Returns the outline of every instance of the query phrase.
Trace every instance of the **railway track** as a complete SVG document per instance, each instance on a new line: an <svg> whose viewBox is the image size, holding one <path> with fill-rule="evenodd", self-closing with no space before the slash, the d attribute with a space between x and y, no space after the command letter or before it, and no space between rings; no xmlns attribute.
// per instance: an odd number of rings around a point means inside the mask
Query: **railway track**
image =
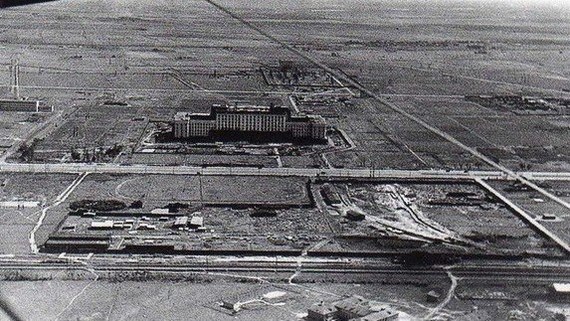
<svg viewBox="0 0 570 321"><path fill-rule="evenodd" d="M93 262L89 265L89 269L99 273L141 272L166 273L197 273L201 274L236 273L247 275L255 275L261 273L295 273L299 268L302 274L320 275L343 274L352 276L373 274L380 275L393 275L400 278L425 276L447 278L446 272L451 272L456 276L464 279L506 281L522 281L530 283L570 282L570 266L518 266L482 264L474 265L459 265L448 267L439 266L421 267L405 267L397 265L388 265L384 263L346 261L332 262L302 261L300 267L295 260L283 261L252 260L250 261L200 262L179 264L149 263L134 262L124 263ZM76 262L65 263L61 262L36 262L27 263L19 262L0 262L0 273L10 271L39 271L86 270L86 265Z"/></svg>

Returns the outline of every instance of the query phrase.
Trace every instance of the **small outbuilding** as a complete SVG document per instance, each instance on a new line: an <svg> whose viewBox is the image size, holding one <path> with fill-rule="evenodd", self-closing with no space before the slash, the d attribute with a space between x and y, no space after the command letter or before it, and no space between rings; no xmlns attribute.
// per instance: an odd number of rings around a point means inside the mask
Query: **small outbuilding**
<svg viewBox="0 0 570 321"><path fill-rule="evenodd" d="M426 298L427 302L431 303L435 303L440 301L441 297L441 295L438 291L434 290L431 290L426 294Z"/></svg>
<svg viewBox="0 0 570 321"><path fill-rule="evenodd" d="M356 321L387 321L396 320L398 317L399 313L390 309L386 309L381 311L375 312L372 313L355 320Z"/></svg>
<svg viewBox="0 0 570 321"><path fill-rule="evenodd" d="M190 222L189 226L192 228L198 228L203 227L203 217L199 216L193 216L190 221Z"/></svg>
<svg viewBox="0 0 570 321"><path fill-rule="evenodd" d="M175 228L182 228L187 226L188 224L188 217L186 216L181 216L176 218L174 223L173 226Z"/></svg>
<svg viewBox="0 0 570 321"><path fill-rule="evenodd" d="M570 299L570 283L553 283L551 288L551 292L554 299L558 300L562 300L566 301Z"/></svg>
<svg viewBox="0 0 570 321"><path fill-rule="evenodd" d="M167 208L158 208L151 210L150 214L161 215L166 215L170 213L169 209Z"/></svg>
<svg viewBox="0 0 570 321"><path fill-rule="evenodd" d="M556 215L549 213L544 213L542 216L542 220L556 220Z"/></svg>
<svg viewBox="0 0 570 321"><path fill-rule="evenodd" d="M114 221L110 220L106 220L104 221L97 221L91 222L90 228L93 229L113 229L114 225Z"/></svg>
<svg viewBox="0 0 570 321"><path fill-rule="evenodd" d="M331 306L332 305L325 304L321 302L312 306L308 309L307 320L314 321L326 321L330 320L335 316L337 309Z"/></svg>

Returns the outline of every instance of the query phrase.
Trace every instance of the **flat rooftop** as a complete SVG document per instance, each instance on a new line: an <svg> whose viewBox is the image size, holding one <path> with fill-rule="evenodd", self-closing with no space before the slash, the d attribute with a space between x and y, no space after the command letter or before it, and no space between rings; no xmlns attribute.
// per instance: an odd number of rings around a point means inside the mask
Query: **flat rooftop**
<svg viewBox="0 0 570 321"><path fill-rule="evenodd" d="M211 108L211 113L181 112L177 112L174 117L174 121L184 121L192 119L211 120L215 119L216 114L220 114L229 113L233 114L238 113L257 113L281 115L289 115L290 120L294 122L304 122L309 121L321 123L325 123L325 120L319 115L307 115L303 113L294 115L291 115L291 111L287 107L281 106L269 107L271 106L243 105L233 106L214 104Z"/></svg>

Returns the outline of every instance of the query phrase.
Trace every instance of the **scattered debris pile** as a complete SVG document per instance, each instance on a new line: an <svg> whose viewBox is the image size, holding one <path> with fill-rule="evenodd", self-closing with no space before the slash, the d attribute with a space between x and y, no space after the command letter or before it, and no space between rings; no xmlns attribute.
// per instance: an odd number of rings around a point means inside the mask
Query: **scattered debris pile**
<svg viewBox="0 0 570 321"><path fill-rule="evenodd" d="M312 321L328 320L349 321L382 321L397 320L399 313L386 305L377 305L373 302L368 300L360 296L354 295L347 298L328 304L321 302L310 307L308 310L307 320Z"/></svg>

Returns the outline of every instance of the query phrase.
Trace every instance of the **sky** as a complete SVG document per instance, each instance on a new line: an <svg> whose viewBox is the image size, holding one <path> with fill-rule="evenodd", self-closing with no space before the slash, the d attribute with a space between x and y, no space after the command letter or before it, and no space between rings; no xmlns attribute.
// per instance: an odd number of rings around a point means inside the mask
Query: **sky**
<svg viewBox="0 0 570 321"><path fill-rule="evenodd" d="M443 3L447 2L455 4L471 4L476 3L494 5L518 5L547 6L566 7L570 9L570 0L397 0L393 2L416 3L420 3L439 2ZM336 2L336 0L312 0L311 2L319 3ZM385 0L359 0L362 2L382 2Z"/></svg>
<svg viewBox="0 0 570 321"><path fill-rule="evenodd" d="M285 7L289 6L294 8L307 7L313 7L337 5L345 5L349 3L359 3L363 4L370 3L383 3L392 4L401 3L418 5L432 3L450 3L456 5L464 5L480 4L488 6L498 5L499 6L531 6L533 7L540 6L564 8L570 10L570 0L249 0L249 5L252 6L258 5L264 7L269 7L274 6L281 7ZM225 4L240 3L243 1L227 0L217 0Z"/></svg>

